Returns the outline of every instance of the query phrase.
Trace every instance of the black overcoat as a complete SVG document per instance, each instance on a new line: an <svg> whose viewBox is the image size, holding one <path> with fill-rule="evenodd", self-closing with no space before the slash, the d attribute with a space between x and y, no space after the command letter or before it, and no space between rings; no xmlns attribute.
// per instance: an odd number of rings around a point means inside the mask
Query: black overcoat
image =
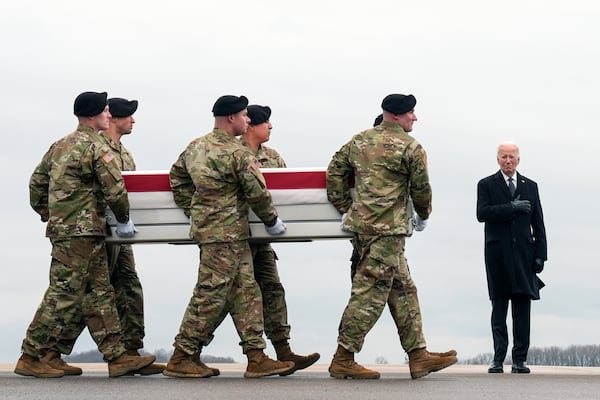
<svg viewBox="0 0 600 400"><path fill-rule="evenodd" d="M490 299L510 298L514 295L524 295L529 296L533 299L539 299L539 289L545 285L534 272L534 259L539 258L545 261L547 257L547 246L546 235L538 188L536 183L517 172L517 187L514 197L511 195L503 176L500 171L479 181L477 189L477 220L485 223L485 262L489 295ZM515 213L510 202L517 196L522 200L530 200L532 208L530 213Z"/></svg>

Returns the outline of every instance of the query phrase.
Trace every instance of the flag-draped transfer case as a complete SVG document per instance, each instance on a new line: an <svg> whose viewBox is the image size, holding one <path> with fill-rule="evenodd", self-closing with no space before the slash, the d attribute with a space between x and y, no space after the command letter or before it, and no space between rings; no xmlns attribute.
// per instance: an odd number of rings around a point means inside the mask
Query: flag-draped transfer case
<svg viewBox="0 0 600 400"><path fill-rule="evenodd" d="M343 231L340 226L341 216L327 200L326 187L326 168L274 168L261 170L279 215L287 227L285 234L278 236L268 235L263 224L251 211L250 215L251 241L268 241L289 242L325 239L339 239L351 237L351 233ZM111 242L132 243L193 243L189 236L189 219L179 207L175 204L169 183L169 171L132 171L123 173L129 196L130 214L138 232L133 238L120 238L114 233L115 217L109 214L113 235L106 239Z"/></svg>

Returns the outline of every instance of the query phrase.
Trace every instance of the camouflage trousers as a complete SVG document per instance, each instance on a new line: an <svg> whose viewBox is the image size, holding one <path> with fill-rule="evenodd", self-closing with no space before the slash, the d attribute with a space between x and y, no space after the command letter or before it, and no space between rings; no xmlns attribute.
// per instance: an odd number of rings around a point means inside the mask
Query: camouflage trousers
<svg viewBox="0 0 600 400"><path fill-rule="evenodd" d="M241 341L241 345L244 353L254 349L264 349L266 345L263 336L263 317L262 298L260 289L254 278L251 250L247 241L236 241L238 242L202 244L197 282L183 318L179 332L175 338L174 346L188 354L195 354L200 352L203 346L207 346L212 341L214 332L228 314L231 316Z"/></svg>
<svg viewBox="0 0 600 400"><path fill-rule="evenodd" d="M116 304L124 337L125 347L128 349L135 350L143 348L143 339L145 335L144 320L144 307L142 286L135 268L135 262L132 245L111 245L107 245L107 251L109 267L110 281L115 291L116 297Z"/></svg>
<svg viewBox="0 0 600 400"><path fill-rule="evenodd" d="M122 331L125 348L129 350L137 350L143 348L143 337L145 336L144 325L143 294L141 283L135 269L135 261L131 245L107 244L106 248L110 281L115 291L116 306ZM62 349L54 349L65 354L70 354L78 337L85 328L85 324L83 320L78 330L73 330L70 337L62 337ZM92 331L94 325L88 327L92 336L96 333Z"/></svg>
<svg viewBox="0 0 600 400"><path fill-rule="evenodd" d="M267 338L272 342L276 342L290 339L290 326L287 319L287 307L285 297L285 291L279 276L277 266L277 256L272 247L268 244L251 244L251 249L253 257L254 276L261 290L263 307L264 328Z"/></svg>
<svg viewBox="0 0 600 400"><path fill-rule="evenodd" d="M115 293L109 281L104 237L73 237L65 240L52 240L52 259L50 269L49 285L29 327L22 345L22 352L35 357L42 357L50 350L57 350L63 353L70 352L71 339L78 336L84 324L88 325L93 338L106 361L113 360L125 352L118 315L115 305Z"/></svg>
<svg viewBox="0 0 600 400"><path fill-rule="evenodd" d="M359 259L352 283L351 296L340 321L338 340L338 344L352 352L359 352L362 348L366 334L372 329L387 303L396 326L402 347L407 352L427 346L422 331L422 321L416 286L411 278L408 265L404 253L405 236L385 236L355 235L353 239L354 250Z"/></svg>

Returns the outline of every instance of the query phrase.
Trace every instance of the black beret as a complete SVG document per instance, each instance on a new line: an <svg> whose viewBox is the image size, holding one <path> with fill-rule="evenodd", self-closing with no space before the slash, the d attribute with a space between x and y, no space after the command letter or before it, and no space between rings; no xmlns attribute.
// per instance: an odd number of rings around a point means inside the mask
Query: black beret
<svg viewBox="0 0 600 400"><path fill-rule="evenodd" d="M249 105L247 108L248 112L248 116L250 119L250 125L258 125L266 122L270 119L271 111L270 107L266 106L254 105Z"/></svg>
<svg viewBox="0 0 600 400"><path fill-rule="evenodd" d="M398 94L390 94L383 99L381 106L383 110L390 112L394 114L403 114L413 110L416 104L416 99L412 94L408 95Z"/></svg>
<svg viewBox="0 0 600 400"><path fill-rule="evenodd" d="M225 95L218 98L213 107L212 111L214 116L225 116L235 114L245 109L248 104L248 100L245 96L241 96Z"/></svg>
<svg viewBox="0 0 600 400"><path fill-rule="evenodd" d="M77 116L86 116L86 117L98 115L98 114L102 113L107 105L107 92L96 93L98 92L83 92L77 96L74 102L74 114Z"/></svg>
<svg viewBox="0 0 600 400"><path fill-rule="evenodd" d="M383 122L383 114L379 114L375 119L373 125L373 127L375 127L379 125Z"/></svg>
<svg viewBox="0 0 600 400"><path fill-rule="evenodd" d="M108 102L110 114L114 117L119 118L128 117L134 114L137 109L138 105L138 101L134 100L128 101L127 99L119 98L109 98Z"/></svg>

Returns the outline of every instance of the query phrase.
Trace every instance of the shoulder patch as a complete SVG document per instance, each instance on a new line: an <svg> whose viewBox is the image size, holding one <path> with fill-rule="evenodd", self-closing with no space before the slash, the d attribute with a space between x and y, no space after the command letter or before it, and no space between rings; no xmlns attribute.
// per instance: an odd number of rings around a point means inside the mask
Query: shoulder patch
<svg viewBox="0 0 600 400"><path fill-rule="evenodd" d="M261 166L260 161L258 159L254 158L250 167L253 170L259 170Z"/></svg>
<svg viewBox="0 0 600 400"><path fill-rule="evenodd" d="M115 157L114 153L110 152L109 152L102 157L102 158L105 163L110 163L113 159L114 161Z"/></svg>

